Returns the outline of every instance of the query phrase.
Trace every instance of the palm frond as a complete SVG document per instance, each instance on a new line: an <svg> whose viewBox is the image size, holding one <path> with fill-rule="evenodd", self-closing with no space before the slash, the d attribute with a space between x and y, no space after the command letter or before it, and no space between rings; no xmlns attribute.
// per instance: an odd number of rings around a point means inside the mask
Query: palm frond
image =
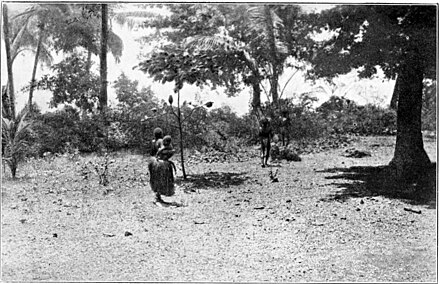
<svg viewBox="0 0 440 284"><path fill-rule="evenodd" d="M286 43L280 40L281 29L284 25L282 19L277 15L275 7L271 7L268 5L250 7L247 11L249 22L246 32L252 39L252 41L261 46L261 42L265 42L267 46L274 45L277 50L275 51L283 54L287 54L288 50Z"/></svg>
<svg viewBox="0 0 440 284"><path fill-rule="evenodd" d="M209 50L224 49L229 47L231 49L233 46L231 40L223 36L216 36L218 35L210 36L206 36L200 35L202 36L195 36L187 38L183 41L183 46L189 48L193 48L197 50Z"/></svg>

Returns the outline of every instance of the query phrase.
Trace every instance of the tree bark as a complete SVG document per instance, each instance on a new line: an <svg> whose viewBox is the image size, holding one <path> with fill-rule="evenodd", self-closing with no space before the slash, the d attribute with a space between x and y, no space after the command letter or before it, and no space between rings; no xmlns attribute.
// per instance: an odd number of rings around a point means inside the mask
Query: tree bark
<svg viewBox="0 0 440 284"><path fill-rule="evenodd" d="M180 90L178 93L178 101L177 105L178 111L178 117L177 115L179 130L180 146L181 164L183 176L183 179L186 180L187 178L186 172L185 170L184 155L183 134L182 121L181 117L180 100Z"/></svg>
<svg viewBox="0 0 440 284"><path fill-rule="evenodd" d="M397 76L394 88L393 93L390 104L390 108L396 110L397 110L397 105L399 96L400 86L402 83L402 81L401 76Z"/></svg>
<svg viewBox="0 0 440 284"><path fill-rule="evenodd" d="M262 116L261 105L261 91L260 87L259 80L255 78L252 83L252 91L253 89L252 96L252 111L254 112L258 119L260 119Z"/></svg>
<svg viewBox="0 0 440 284"><path fill-rule="evenodd" d="M274 29L272 16L270 7L266 6L265 5L264 10L266 23L266 27L268 38L269 36L270 57L272 68L272 72L270 80L271 94L273 104L278 104L278 78L279 74L278 69L278 59L277 54L275 34Z"/></svg>
<svg viewBox="0 0 440 284"><path fill-rule="evenodd" d="M40 53L42 42L43 36L40 31L40 34L38 42L35 56L33 69L32 73L31 84L29 94L28 103L29 111L32 112L32 106L33 94L35 87L35 80L38 63Z"/></svg>
<svg viewBox="0 0 440 284"><path fill-rule="evenodd" d="M6 51L7 71L8 75L9 95L9 100L10 114L12 118L15 118L16 114L15 107L15 94L13 78L12 62L12 58L10 42L9 20L8 19L8 9L6 4L4 4L3 7L3 26L5 46Z"/></svg>
<svg viewBox="0 0 440 284"><path fill-rule="evenodd" d="M408 178L424 171L430 164L430 160L424 149L421 128L421 113L423 93L423 69L418 61L414 60L409 60L402 68L398 78L401 78L399 89L399 93L397 115L397 135L394 156L389 165L394 168L398 178Z"/></svg>
<svg viewBox="0 0 440 284"><path fill-rule="evenodd" d="M102 11L101 42L100 65L100 77L101 81L100 102L100 113L105 114L107 107L107 53L108 31L108 9L107 4L101 4Z"/></svg>

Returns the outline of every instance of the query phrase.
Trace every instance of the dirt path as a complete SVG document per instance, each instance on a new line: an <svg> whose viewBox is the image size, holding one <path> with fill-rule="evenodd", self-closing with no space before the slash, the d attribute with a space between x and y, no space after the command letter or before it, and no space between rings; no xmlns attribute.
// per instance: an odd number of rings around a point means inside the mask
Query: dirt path
<svg viewBox="0 0 440 284"><path fill-rule="evenodd" d="M4 180L2 191L2 281L242 281L299 282L320 281L436 282L437 226L435 201L416 202L385 196L368 185L363 178L375 168L387 163L392 158L394 137L363 138L358 147L370 150L373 156L360 159L342 157L343 149L302 156L303 162L273 164L272 168L261 168L257 160L225 164L199 164L190 169L190 182L181 183L177 195L166 200L186 205L181 207L158 207L152 203L153 195L145 184L148 178L143 172L145 161L139 156L118 157L111 179L113 191L104 197L95 180L84 181L80 174L81 161L36 162L25 165L28 175L16 181ZM427 141L425 145L432 161L435 161L435 141ZM271 182L268 172L278 170L278 182ZM404 208L422 212L417 214Z"/></svg>

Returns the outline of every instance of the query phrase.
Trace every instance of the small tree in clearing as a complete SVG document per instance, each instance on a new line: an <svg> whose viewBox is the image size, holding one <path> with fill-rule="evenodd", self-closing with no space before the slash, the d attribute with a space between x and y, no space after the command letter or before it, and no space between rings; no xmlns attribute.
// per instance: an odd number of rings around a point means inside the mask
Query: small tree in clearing
<svg viewBox="0 0 440 284"><path fill-rule="evenodd" d="M186 118L182 117L180 101L180 91L185 83L194 84L200 86L208 81L214 81L219 71L218 65L212 60L207 60L206 54L199 52L192 52L191 55L183 49L178 48L176 49L154 53L151 58L142 62L138 65L141 70L153 76L155 81L161 81L162 83L171 82L175 83L174 91L177 95L177 112L174 110L173 105L174 100L172 95L169 96L170 111L177 119L179 131L179 139L181 151L181 163L184 180L187 178L184 164L183 141L183 124L188 117L196 110L203 106L196 106L193 110ZM208 108L212 106L212 102L207 102L204 106Z"/></svg>
<svg viewBox="0 0 440 284"><path fill-rule="evenodd" d="M26 119L28 113L27 109L25 109L19 113L15 119L9 119L2 117L2 147L4 147L2 152L3 159L7 164L11 170L12 178L16 179L16 173L19 163L23 161L25 157L26 153L30 146L28 142L29 134L31 131L31 127L32 123Z"/></svg>

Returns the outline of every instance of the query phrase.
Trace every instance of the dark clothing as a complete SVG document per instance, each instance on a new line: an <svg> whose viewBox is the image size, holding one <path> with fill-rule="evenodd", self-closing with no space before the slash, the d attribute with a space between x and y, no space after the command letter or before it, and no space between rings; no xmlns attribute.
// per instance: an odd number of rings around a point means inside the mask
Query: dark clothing
<svg viewBox="0 0 440 284"><path fill-rule="evenodd" d="M171 196L175 194L174 177L173 172L173 168L174 164L170 161L166 161L160 160L152 156L151 159L148 163L148 167L150 175L150 185L152 190L157 194L167 196Z"/></svg>
<svg viewBox="0 0 440 284"><path fill-rule="evenodd" d="M155 157L159 149L163 146L162 139L152 140L151 158L148 162L148 168L150 176L150 185L152 190L157 194L167 196L171 196L175 194L174 177L173 168L175 171L175 166L173 162L167 161L162 160Z"/></svg>
<svg viewBox="0 0 440 284"><path fill-rule="evenodd" d="M162 142L163 140L161 138L159 139L152 140L152 145L150 154L152 155L150 156L156 156L156 155L158 151L162 146Z"/></svg>

